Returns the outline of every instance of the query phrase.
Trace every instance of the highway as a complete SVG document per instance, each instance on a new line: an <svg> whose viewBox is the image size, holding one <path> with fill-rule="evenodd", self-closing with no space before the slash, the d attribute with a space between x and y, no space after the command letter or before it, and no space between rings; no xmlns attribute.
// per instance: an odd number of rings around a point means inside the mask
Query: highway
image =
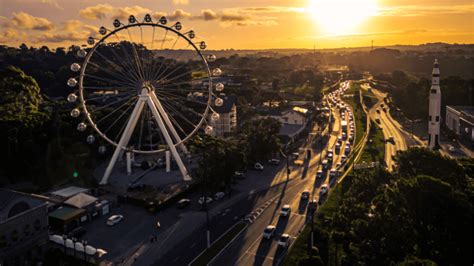
<svg viewBox="0 0 474 266"><path fill-rule="evenodd" d="M279 248L277 244L278 238L284 233L291 235L291 244L309 219L306 214L307 205L309 201L301 199L301 193L306 190L311 191L313 199L317 199L319 194L321 185L324 184L330 186L335 184L336 178L330 180L326 170L322 179L316 180L316 172L320 167L320 163L325 157L329 149L333 149L338 137L342 135L341 122L341 118L338 109L333 105L331 105L334 121L333 120L331 132L327 141L326 149L320 145L313 149L311 139L307 144L306 148L311 149L313 155L311 159L306 161L303 167L307 172L304 178L297 181L290 186L281 188L282 194L272 202L272 204L236 239L213 261L212 265L279 265L286 253L288 249ZM262 238L262 234L267 225L276 225L276 230L273 239L267 240ZM292 211L290 217L280 217L280 208L286 204L290 204ZM339 162L344 150L342 147L340 154L334 153L334 157L333 166ZM348 116L347 111L344 115L347 122ZM345 82L340 86L348 86ZM341 146L344 147L344 141Z"/></svg>
<svg viewBox="0 0 474 266"><path fill-rule="evenodd" d="M390 112L390 108L384 103L384 99L387 95L373 88L371 88L372 93L375 95L378 101L369 111L369 115L374 122L378 118L380 122L378 124L382 129L385 141L385 161L388 171L392 171L395 165L394 157L398 151L402 151L407 149L407 145L405 135L400 129L401 127L397 121L391 117ZM369 84L365 84L366 88L370 88ZM393 142L391 141L386 141L393 138Z"/></svg>

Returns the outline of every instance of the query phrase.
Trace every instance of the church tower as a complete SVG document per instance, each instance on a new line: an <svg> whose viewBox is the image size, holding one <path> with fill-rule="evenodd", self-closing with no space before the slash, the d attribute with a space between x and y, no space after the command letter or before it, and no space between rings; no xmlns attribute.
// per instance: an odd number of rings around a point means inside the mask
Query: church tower
<svg viewBox="0 0 474 266"><path fill-rule="evenodd" d="M429 108L428 135L429 133L428 140L428 149L437 149L439 146L440 126L441 104L441 92L439 83L440 79L440 75L439 66L437 59L435 59L434 65L432 73L432 83L429 94Z"/></svg>

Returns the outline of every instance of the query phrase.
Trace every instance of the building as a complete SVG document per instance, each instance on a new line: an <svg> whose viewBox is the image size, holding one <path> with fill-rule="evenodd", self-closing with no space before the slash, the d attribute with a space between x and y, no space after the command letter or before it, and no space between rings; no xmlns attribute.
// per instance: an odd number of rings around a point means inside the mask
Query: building
<svg viewBox="0 0 474 266"><path fill-rule="evenodd" d="M220 97L223 99L223 106L214 106L213 109L215 112L219 114L219 118L217 120L209 119L210 124L213 128L213 135L219 137L223 137L227 134L235 130L237 126L237 97L234 95L227 96L222 94ZM212 116L212 113L209 115Z"/></svg>
<svg viewBox="0 0 474 266"><path fill-rule="evenodd" d="M4 189L0 189L0 265L32 265L36 261L41 259L43 253L46 249L49 241L49 230L47 208L47 203L43 201L23 193L13 191Z"/></svg>
<svg viewBox="0 0 474 266"><path fill-rule="evenodd" d="M308 119L308 109L303 108L296 106L291 109L290 109L283 111L271 111L268 116L268 117L273 118L279 121L283 125L305 125Z"/></svg>
<svg viewBox="0 0 474 266"><path fill-rule="evenodd" d="M75 186L71 186L55 191L51 192L51 196L50 197L58 201L64 201L78 194L83 193L88 193L91 191L88 189Z"/></svg>
<svg viewBox="0 0 474 266"><path fill-rule="evenodd" d="M440 126L441 104L441 92L439 83L440 77L439 65L437 60L435 59L434 65L432 73L432 85L430 89L429 98L429 116L428 135L429 133L428 140L428 149L435 149L439 147Z"/></svg>
<svg viewBox="0 0 474 266"><path fill-rule="evenodd" d="M446 115L445 122L446 126L462 139L471 142L471 144L474 144L474 106L446 106Z"/></svg>

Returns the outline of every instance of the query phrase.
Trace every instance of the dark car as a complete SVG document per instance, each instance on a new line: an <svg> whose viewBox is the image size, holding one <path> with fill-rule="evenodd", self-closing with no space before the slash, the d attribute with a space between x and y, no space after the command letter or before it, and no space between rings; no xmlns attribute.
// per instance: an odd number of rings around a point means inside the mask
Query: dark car
<svg viewBox="0 0 474 266"><path fill-rule="evenodd" d="M81 237L87 232L85 228L81 227L78 227L69 232L68 236L70 237L79 238Z"/></svg>
<svg viewBox="0 0 474 266"><path fill-rule="evenodd" d="M188 199L182 198L184 199L179 200L177 203L177 208L182 209L188 206L189 204L190 206L191 201Z"/></svg>

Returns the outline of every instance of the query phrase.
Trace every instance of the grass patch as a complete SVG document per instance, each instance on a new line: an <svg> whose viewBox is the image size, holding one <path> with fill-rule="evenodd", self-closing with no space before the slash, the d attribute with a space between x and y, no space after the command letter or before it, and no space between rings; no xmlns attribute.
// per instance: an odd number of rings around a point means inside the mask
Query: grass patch
<svg viewBox="0 0 474 266"><path fill-rule="evenodd" d="M226 245L246 226L246 223L242 222L241 222L232 227L232 228L219 239L212 244L211 247L201 254L191 265L196 266L203 266L208 264Z"/></svg>
<svg viewBox="0 0 474 266"><path fill-rule="evenodd" d="M354 115L354 119L356 131L355 138L355 142L354 146L358 146L357 145L362 139L365 132L366 126L366 115L364 111L363 110L358 97L358 93L356 93L357 97L353 95L346 97L343 99L346 103L350 105L353 111Z"/></svg>
<svg viewBox="0 0 474 266"><path fill-rule="evenodd" d="M383 133L382 129L374 122L373 122L370 129L367 143L365 146L359 161L372 162L379 162L384 160L385 145Z"/></svg>

